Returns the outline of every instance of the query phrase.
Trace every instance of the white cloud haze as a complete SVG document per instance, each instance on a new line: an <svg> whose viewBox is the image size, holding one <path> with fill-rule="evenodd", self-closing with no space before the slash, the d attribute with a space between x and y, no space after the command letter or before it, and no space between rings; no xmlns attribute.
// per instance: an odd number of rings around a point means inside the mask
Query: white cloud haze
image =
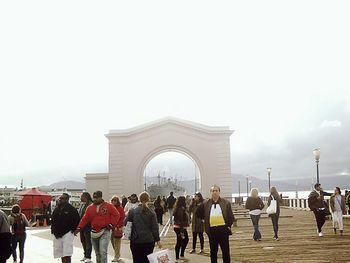
<svg viewBox="0 0 350 263"><path fill-rule="evenodd" d="M6 1L0 3L0 121L0 184L17 184L23 176L35 184L54 182L63 177L82 178L85 172L107 171L108 152L107 141L104 135L110 129L128 128L166 116L173 116L210 125L229 125L236 132L231 136L232 172L263 176L267 167L272 165L274 174L282 177L307 176L314 172L312 149L321 147L321 172L331 175L349 170L349 146L350 80L350 36L348 32L350 3L346 1L267 1L216 2L204 1L135 1L117 2L69 1L51 2Z"/></svg>

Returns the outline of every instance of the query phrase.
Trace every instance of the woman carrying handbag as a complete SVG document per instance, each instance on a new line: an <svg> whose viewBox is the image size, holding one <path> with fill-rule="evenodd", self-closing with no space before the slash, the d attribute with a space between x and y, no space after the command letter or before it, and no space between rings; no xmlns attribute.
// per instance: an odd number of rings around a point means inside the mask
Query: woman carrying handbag
<svg viewBox="0 0 350 263"><path fill-rule="evenodd" d="M125 213L123 208L119 197L115 195L115 196L112 197L111 202L116 208L118 211L120 215L119 221L118 221L116 226L115 227L112 232L111 238L111 242L115 253L114 260L113 258L112 262L118 262L121 260L120 259L121 239L123 235L123 224L125 217Z"/></svg>
<svg viewBox="0 0 350 263"><path fill-rule="evenodd" d="M282 200L279 194L276 189L276 187L271 187L270 191L270 195L268 199L268 207L266 211L271 219L273 227L274 235L273 239L277 241L279 240L278 235L278 224L280 213L280 205L282 202ZM271 212L268 211L271 210Z"/></svg>

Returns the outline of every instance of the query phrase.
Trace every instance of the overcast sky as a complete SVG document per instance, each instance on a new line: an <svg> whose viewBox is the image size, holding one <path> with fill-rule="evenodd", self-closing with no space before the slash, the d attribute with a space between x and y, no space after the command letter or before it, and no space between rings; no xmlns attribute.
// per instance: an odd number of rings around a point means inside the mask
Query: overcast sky
<svg viewBox="0 0 350 263"><path fill-rule="evenodd" d="M350 1L109 1L100 2L90 1L1 1L0 6L0 184L18 184L21 177L30 178L32 184L51 183L59 177L69 180L73 170L76 178L82 178L85 172L107 172L108 151L107 140L104 135L108 130L128 128L166 116L172 116L210 125L227 125L236 131L231 138L232 172L264 177L268 166L273 167L273 175L283 178L312 176L315 170L312 149L321 147L321 173L329 175L350 173L349 135L350 131L350 33Z"/></svg>

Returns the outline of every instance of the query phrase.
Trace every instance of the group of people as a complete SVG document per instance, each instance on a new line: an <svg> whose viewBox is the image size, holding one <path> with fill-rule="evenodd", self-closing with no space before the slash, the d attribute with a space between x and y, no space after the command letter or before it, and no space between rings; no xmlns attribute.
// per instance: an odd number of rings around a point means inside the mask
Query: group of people
<svg viewBox="0 0 350 263"><path fill-rule="evenodd" d="M220 187L215 185L210 188L211 197L206 201L200 192L196 193L189 205L185 196L174 197L172 191L168 198L158 196L154 203L154 209L149 207L150 197L147 192L142 192L139 196L133 194L125 201L124 197L113 196L109 203L103 200L101 191L94 192L92 197L87 191L81 194L81 205L78 210L69 203L69 195L64 193L60 196L57 205L52 214L51 231L54 236L53 240L54 258L61 258L62 263L70 263L73 252L73 237L79 233L84 252L83 262L91 262L92 248L96 255L96 263L107 263L109 241L113 245L115 255L112 262L120 261L121 240L123 236L123 227L132 222L131 232L129 236L133 262L148 262L147 256L153 252L156 244L160 249L162 246L159 233L159 225L163 224L162 218L165 211L169 212L169 222L173 227L176 237L175 252L176 262L182 262L186 260L185 251L189 241L188 229L191 224L193 241L190 253L196 253L197 237L199 237L200 248L199 253L203 255L205 231L209 240L211 262L217 262L217 256L219 245L222 251L223 262L230 262L230 255L229 238L234 218L230 202L220 197ZM12 254L14 262L24 263L24 246L26 238L25 228L30 224L18 205L14 205L8 218L0 209L0 263L6 262L7 258ZM309 206L316 218L318 236L323 236L322 230L328 210L328 206L323 196L330 195L329 207L332 214L334 234L339 227L340 235L343 235L343 216L346 212L347 197L341 194L340 188L336 187L333 194L327 193L323 191L320 184L316 184L308 199ZM257 191L254 187L246 201L245 206L249 211L254 230L253 240L260 241L262 237L259 227L259 222L264 204ZM274 231L274 240L278 240L278 225L282 200L276 188L272 186L267 204L268 208L273 202L275 206L273 213L269 213ZM16 252L17 246L19 246L19 261ZM6 240L10 240L7 245Z"/></svg>
<svg viewBox="0 0 350 263"><path fill-rule="evenodd" d="M253 239L255 241L261 241L262 236L259 227L259 222L262 211L265 205L262 200L259 196L257 188L252 188L249 196L245 204L245 208L249 210L250 217L253 225L254 230ZM280 206L282 203L282 199L277 191L276 187L271 187L267 205L269 207L274 199L276 207L274 213L268 214L271 219L274 233L273 239L277 241L279 240L278 233L278 225L280 213Z"/></svg>
<svg viewBox="0 0 350 263"><path fill-rule="evenodd" d="M344 228L343 217L346 213L346 205L349 205L349 196L347 193L345 196L341 195L341 189L335 186L334 193L327 193L322 190L321 184L318 183L314 185L314 190L309 194L308 203L310 210L313 211L317 225L317 233L319 237L323 236L322 228L326 220L326 216L330 214L332 215L332 221L334 234L336 234L338 228L341 236L343 234ZM245 208L250 210L249 211L254 230L253 236L253 240L257 241L261 241L262 236L259 227L259 222L262 211L265 205L259 196L257 188L253 188L245 204ZM274 233L273 239L277 241L279 240L278 233L279 226L280 208L283 200L277 191L276 187L271 187L267 205L270 206L274 199L276 208L274 212L268 215L271 219ZM329 203L325 202L324 196L330 196Z"/></svg>
<svg viewBox="0 0 350 263"><path fill-rule="evenodd" d="M317 232L319 237L323 236L322 228L326 220L326 216L330 214L332 215L333 229L335 235L339 227L340 235L343 235L344 226L343 221L343 217L346 213L346 197L341 194L341 190L339 187L335 187L333 194L331 193L324 192L320 184L316 183L313 190L310 194L308 200L310 210L314 213L317 224ZM324 196L330 196L329 204L324 200Z"/></svg>

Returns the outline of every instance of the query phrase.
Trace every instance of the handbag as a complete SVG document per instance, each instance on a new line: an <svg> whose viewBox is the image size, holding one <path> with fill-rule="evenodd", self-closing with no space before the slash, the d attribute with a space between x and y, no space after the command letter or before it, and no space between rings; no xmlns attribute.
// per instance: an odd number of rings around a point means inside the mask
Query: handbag
<svg viewBox="0 0 350 263"><path fill-rule="evenodd" d="M123 227L115 227L113 231L112 232L112 236L116 238L122 238L123 236Z"/></svg>
<svg viewBox="0 0 350 263"><path fill-rule="evenodd" d="M164 250L157 251L152 253L152 254L147 255L147 257L150 263L160 263L158 262L165 263L173 263L174 261L171 257L168 249L164 249Z"/></svg>
<svg viewBox="0 0 350 263"><path fill-rule="evenodd" d="M271 194L272 200L270 201L270 205L267 207L266 212L266 213L270 215L272 214L276 214L277 212L277 202Z"/></svg>
<svg viewBox="0 0 350 263"><path fill-rule="evenodd" d="M132 228L132 224L134 224L130 221L128 221L124 228L123 233L122 239L130 240L131 238Z"/></svg>

